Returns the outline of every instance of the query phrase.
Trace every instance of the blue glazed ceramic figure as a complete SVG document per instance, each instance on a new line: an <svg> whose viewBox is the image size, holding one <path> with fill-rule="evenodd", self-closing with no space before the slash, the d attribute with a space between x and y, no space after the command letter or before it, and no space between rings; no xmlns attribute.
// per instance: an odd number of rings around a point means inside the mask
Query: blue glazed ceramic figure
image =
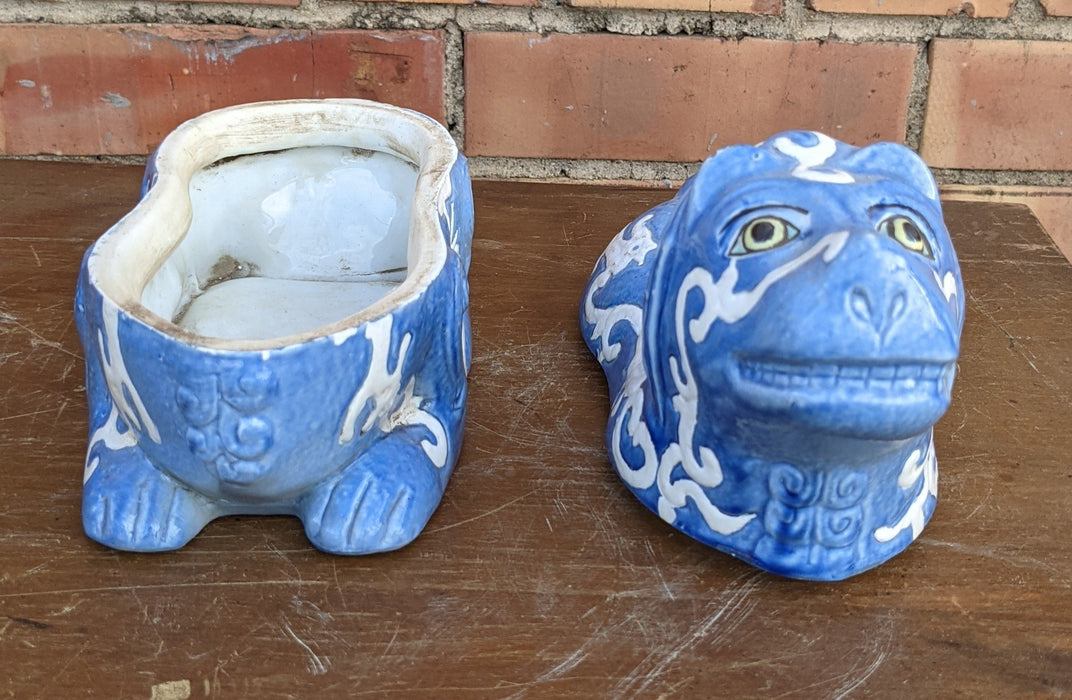
<svg viewBox="0 0 1072 700"><path fill-rule="evenodd" d="M292 514L300 517L313 544L328 552L356 554L400 548L419 533L438 504L460 450L470 355L467 282L473 211L466 164L446 130L425 115L361 100L326 100L246 105L210 113L179 127L150 159L140 204L91 247L83 260L76 301L76 317L85 353L91 431L85 469L83 520L88 536L113 548L148 552L182 547L216 516L231 514Z"/></svg>
<svg viewBox="0 0 1072 700"><path fill-rule="evenodd" d="M949 405L965 305L958 263L942 218L936 185L924 162L903 146L883 143L857 149L817 133L792 131L755 146L733 146L712 155L674 198L639 217L615 238L595 266L579 316L584 337L605 370L612 402L606 440L615 470L641 502L684 533L771 572L803 579L839 580L878 565L903 550L919 534L935 508L937 476L932 427Z"/></svg>

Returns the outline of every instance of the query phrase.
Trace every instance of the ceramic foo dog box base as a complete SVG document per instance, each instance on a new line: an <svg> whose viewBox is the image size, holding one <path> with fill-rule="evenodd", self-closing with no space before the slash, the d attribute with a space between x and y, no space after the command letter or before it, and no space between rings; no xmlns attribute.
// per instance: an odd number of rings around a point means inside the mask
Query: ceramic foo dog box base
<svg viewBox="0 0 1072 700"><path fill-rule="evenodd" d="M400 548L420 532L440 500L461 445L469 361L468 270L472 229L472 203L466 164L445 128L421 114L363 100L324 100L243 105L206 114L177 128L149 160L141 202L89 249L82 263L75 315L86 355L90 434L85 470L83 521L88 536L113 548L141 551L170 550L184 545L212 519L225 514L292 514L300 517L313 544L328 552L356 554Z"/></svg>
<svg viewBox="0 0 1072 700"><path fill-rule="evenodd" d="M684 533L771 572L806 579L837 580L859 573L896 555L917 537L935 508L937 470L931 427L948 408L965 306L958 263L942 218L935 181L921 159L904 147L884 143L858 149L813 132L782 133L757 147L733 146L714 154L672 200L654 208L621 231L598 261L583 298L580 320L585 339L605 370L612 406L605 439L616 472L641 502Z"/></svg>

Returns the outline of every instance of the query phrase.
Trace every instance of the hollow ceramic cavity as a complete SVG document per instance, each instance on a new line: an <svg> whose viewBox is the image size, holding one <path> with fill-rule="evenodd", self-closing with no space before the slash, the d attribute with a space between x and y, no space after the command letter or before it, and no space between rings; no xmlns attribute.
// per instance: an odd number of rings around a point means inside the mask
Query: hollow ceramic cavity
<svg viewBox="0 0 1072 700"><path fill-rule="evenodd" d="M963 292L957 260L943 222L934 179L920 159L905 147L883 143L859 149L808 131L779 135L755 147L734 145L713 155L675 197L632 222L611 243L593 271L580 311L581 331L606 372L612 403L605 439L618 475L643 503L680 531L765 569L791 577L830 580L853 575L893 557L917 537L935 508L937 472L931 428L948 407L963 318Z"/></svg>
<svg viewBox="0 0 1072 700"><path fill-rule="evenodd" d="M265 103L218 110L186 123L167 138L147 165L143 200L86 253L75 311L87 357L87 384L91 413L83 514L88 535L115 548L149 551L182 546L210 519L228 513L291 513L301 517L314 544L330 552L359 553L395 548L415 538L438 503L460 446L469 352L467 273L473 210L465 162L447 132L429 117L358 99Z"/></svg>
<svg viewBox="0 0 1072 700"><path fill-rule="evenodd" d="M406 243L417 170L412 163L389 154L334 146L321 146L242 156L198 170L190 182L193 218L186 236L149 282L141 298L148 310L198 335L234 339L266 339L310 331L350 315L374 303L400 284L407 270Z"/></svg>

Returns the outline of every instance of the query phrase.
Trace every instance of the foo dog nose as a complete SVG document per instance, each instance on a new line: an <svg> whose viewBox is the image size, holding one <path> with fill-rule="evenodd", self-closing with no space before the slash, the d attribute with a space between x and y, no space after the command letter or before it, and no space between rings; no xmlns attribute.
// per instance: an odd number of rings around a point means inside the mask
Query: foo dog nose
<svg viewBox="0 0 1072 700"><path fill-rule="evenodd" d="M886 335L898 319L903 316L907 305L905 291L899 288L883 290L876 290L863 285L857 285L850 288L848 296L848 305L851 316L873 330L880 340L884 340Z"/></svg>

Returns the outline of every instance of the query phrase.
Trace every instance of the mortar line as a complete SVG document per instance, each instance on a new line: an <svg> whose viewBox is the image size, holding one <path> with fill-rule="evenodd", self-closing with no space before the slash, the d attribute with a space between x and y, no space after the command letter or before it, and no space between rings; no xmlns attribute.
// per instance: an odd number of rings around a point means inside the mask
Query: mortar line
<svg viewBox="0 0 1072 700"><path fill-rule="evenodd" d="M926 108L930 77L929 51L930 47L930 41L922 40L917 43L917 47L908 99L906 121L905 145L914 150L919 150L921 144L926 113Z"/></svg>
<svg viewBox="0 0 1072 700"><path fill-rule="evenodd" d="M531 7L476 5L439 5L419 3L376 3L306 2L296 8L223 4L167 5L96 0L92 3L62 1L29 4L23 0L0 0L0 23L98 24L145 23L204 25L230 24L263 29L440 29L455 21L461 31L531 31L565 33L607 33L637 36L703 36L732 39L746 37L792 40L820 40L919 43L933 38L1045 40L1072 41L1072 17L1046 17L1034 2L1017 2L1010 19L990 18L866 15L815 12L807 8L805 0L785 0L780 16L674 10L660 11L623 8L582 8L540 5Z"/></svg>

